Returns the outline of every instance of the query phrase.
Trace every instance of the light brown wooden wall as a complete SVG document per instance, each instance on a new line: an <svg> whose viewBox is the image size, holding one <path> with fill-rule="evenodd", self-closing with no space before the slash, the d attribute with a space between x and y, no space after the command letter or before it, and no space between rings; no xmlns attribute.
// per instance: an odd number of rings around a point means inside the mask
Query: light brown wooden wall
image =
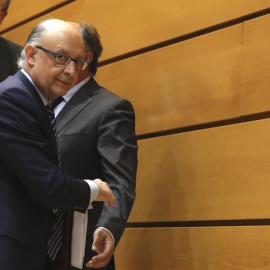
<svg viewBox="0 0 270 270"><path fill-rule="evenodd" d="M170 0L141 0L117 1L104 0L48 1L13 0L9 17L1 27L2 35L22 45L32 27L40 20L53 17L71 21L86 20L98 28L104 47L104 51L96 78L98 82L112 91L132 101L136 112L136 129L139 145L139 164L137 182L137 196L126 231L116 250L117 270L169 270L208 270L227 269L225 270L270 269L270 192L270 118L270 4L269 0Z"/></svg>

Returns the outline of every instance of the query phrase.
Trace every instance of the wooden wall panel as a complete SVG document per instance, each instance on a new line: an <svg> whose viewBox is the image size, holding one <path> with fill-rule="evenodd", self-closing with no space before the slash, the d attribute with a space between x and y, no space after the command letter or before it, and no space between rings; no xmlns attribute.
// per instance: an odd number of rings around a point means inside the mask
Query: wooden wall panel
<svg viewBox="0 0 270 270"><path fill-rule="evenodd" d="M139 140L139 166L137 178L137 195L129 222L145 222L211 220L256 219L264 219L270 217L269 207L270 203L269 189L270 191L270 168L269 164L270 156L270 142L269 138L270 130L270 119L203 130L143 140Z"/></svg>
<svg viewBox="0 0 270 270"><path fill-rule="evenodd" d="M116 250L116 261L118 270L169 270L255 270L269 270L270 266L270 226L262 226L258 227L216 227L194 228L154 228L126 229L125 233Z"/></svg>
<svg viewBox="0 0 270 270"><path fill-rule="evenodd" d="M26 0L12 0L8 11L8 15L4 20L2 25L1 26L1 31L5 30L5 29L24 21L43 12L59 5L60 4L62 4L70 2L70 0L44 0L40 1ZM27 35L24 41L19 44L23 44L26 39Z"/></svg>
<svg viewBox="0 0 270 270"><path fill-rule="evenodd" d="M270 7L269 0L230 0L222 1L210 0L206 1L196 0L172 0L168 1L164 0L152 0L148 1L142 0L117 1L105 0L76 0L76 1L49 14L13 30L3 36L23 45L28 34L36 23L41 20L49 17L53 17L71 21L87 20L97 26L105 49L101 59L108 59L120 55L161 42L215 25Z"/></svg>
<svg viewBox="0 0 270 270"><path fill-rule="evenodd" d="M99 83L116 93L131 100L136 110L137 124L136 131L138 135L227 119L269 110L269 69L270 15L251 20L229 27L226 22L270 8L270 0L191 0L128 0L78 0L74 1L54 0L32 1L13 0L9 15L1 26L1 31L35 16L40 16L2 35L20 44L24 43L29 33L37 22L49 18L57 18L69 21L87 20L97 26L104 46L102 61L156 44L193 33L193 38L176 44L137 55L99 68L97 79ZM269 149L270 119L213 128L148 139L139 140L139 165L137 181L137 197L129 221L130 227L135 223L164 222L168 225L176 225L178 221L205 221L203 225L218 222L226 226L226 220L269 219L269 204L270 153ZM172 270L247 270L256 269L265 270L270 268L270 226L182 227L154 228L127 228L116 250L117 270ZM215 26L216 31L208 34L196 31ZM49 10L67 2L72 2L42 16ZM219 27L225 29L217 31Z"/></svg>
<svg viewBox="0 0 270 270"><path fill-rule="evenodd" d="M243 79L242 56L242 23L238 25L163 48L99 68L97 75L98 82L112 91L128 99L133 103L136 113L136 128L137 134L142 134L225 119L236 117L240 115L240 100Z"/></svg>
<svg viewBox="0 0 270 270"><path fill-rule="evenodd" d="M244 31L244 48L245 78L242 102L242 114L249 114L264 111L270 111L270 49L270 37L269 33L270 25L270 14L250 21L245 22Z"/></svg>

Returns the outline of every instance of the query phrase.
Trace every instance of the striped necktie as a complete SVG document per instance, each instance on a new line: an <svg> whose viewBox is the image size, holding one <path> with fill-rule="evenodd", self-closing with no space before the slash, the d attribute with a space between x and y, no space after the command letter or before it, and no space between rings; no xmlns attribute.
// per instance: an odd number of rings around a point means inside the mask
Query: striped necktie
<svg viewBox="0 0 270 270"><path fill-rule="evenodd" d="M59 103L60 104L62 101L66 100L61 96L59 96L51 100L51 105L53 109L55 109Z"/></svg>
<svg viewBox="0 0 270 270"><path fill-rule="evenodd" d="M47 247L47 253L50 259L54 260L62 244L63 230L63 223L64 219L63 216L63 212L57 209L53 209L53 213L55 214L53 223L53 227L50 239L48 240ZM60 168L60 157L59 152L58 143L56 135L56 122L54 113L53 109L50 104L46 104L46 109L53 131L54 132L58 150L58 163Z"/></svg>

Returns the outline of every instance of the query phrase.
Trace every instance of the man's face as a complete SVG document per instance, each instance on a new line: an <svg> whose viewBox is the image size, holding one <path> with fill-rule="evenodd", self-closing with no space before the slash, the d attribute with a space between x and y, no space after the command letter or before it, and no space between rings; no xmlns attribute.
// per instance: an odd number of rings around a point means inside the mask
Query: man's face
<svg viewBox="0 0 270 270"><path fill-rule="evenodd" d="M51 55L31 45L33 52L31 66L29 73L40 92L49 100L58 96L66 94L69 89L75 85L80 71L75 69L75 62L71 61L67 66L63 66L56 63L54 56ZM71 27L70 27L55 31L50 32L43 37L39 45L48 50L67 55L72 58L84 60L85 56L84 44L78 31Z"/></svg>
<svg viewBox="0 0 270 270"><path fill-rule="evenodd" d="M7 11L3 11L4 6L6 2L6 0L0 0L0 24L1 24L4 18L7 14Z"/></svg>

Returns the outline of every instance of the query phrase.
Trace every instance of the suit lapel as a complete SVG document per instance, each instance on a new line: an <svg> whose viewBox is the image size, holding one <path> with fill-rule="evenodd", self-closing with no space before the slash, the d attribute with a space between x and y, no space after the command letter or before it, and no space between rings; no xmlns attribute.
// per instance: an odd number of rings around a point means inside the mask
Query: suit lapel
<svg viewBox="0 0 270 270"><path fill-rule="evenodd" d="M24 84L26 91L28 91L34 99L37 104L39 109L40 109L40 116L41 114L43 124L42 124L44 135L47 137L49 144L50 149L52 150L56 158L55 159L58 163L58 152L55 135L52 129L47 112L46 111L45 106L40 96L37 91L33 85L24 74L20 71L19 71L13 76L22 82Z"/></svg>
<svg viewBox="0 0 270 270"><path fill-rule="evenodd" d="M20 71L19 71L13 76L16 78L20 80L24 85L26 89L33 97L41 108L44 107L43 101L42 100L40 96L37 91L33 85L24 74Z"/></svg>
<svg viewBox="0 0 270 270"><path fill-rule="evenodd" d="M48 124L50 127L50 124L47 113L45 107L45 106L40 96L37 91L33 85L24 74L20 71L19 71L13 76L18 79L24 84L26 91L28 91L34 99L40 109L42 115L44 119Z"/></svg>
<svg viewBox="0 0 270 270"><path fill-rule="evenodd" d="M94 99L95 94L97 94L99 87L99 86L92 77L85 85L80 88L77 92L69 101L63 108L56 118L56 125L57 133L58 133L73 119L87 106L91 103Z"/></svg>

